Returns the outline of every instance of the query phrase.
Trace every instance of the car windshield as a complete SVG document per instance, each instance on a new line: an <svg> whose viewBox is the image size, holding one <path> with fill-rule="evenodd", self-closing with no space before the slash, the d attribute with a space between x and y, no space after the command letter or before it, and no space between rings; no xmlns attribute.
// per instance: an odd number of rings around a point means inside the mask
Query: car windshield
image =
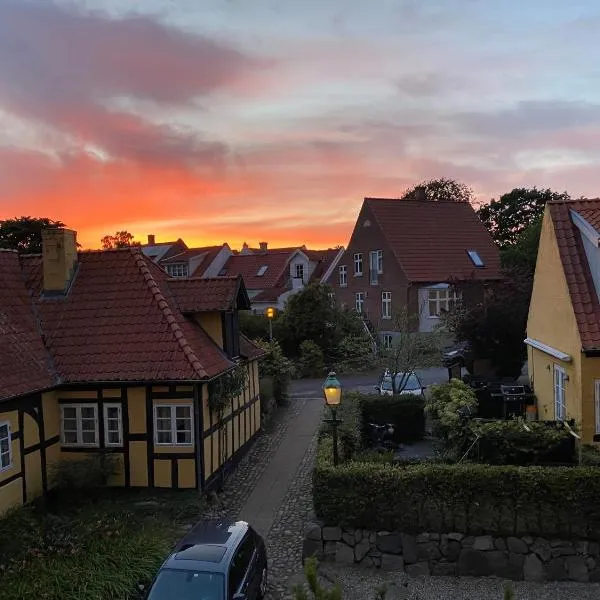
<svg viewBox="0 0 600 600"><path fill-rule="evenodd" d="M403 381L405 384L401 391L412 391L420 389L421 385L418 379L414 373L410 373L407 377L404 373L398 373L396 376L396 384L398 388L401 388Z"/></svg>
<svg viewBox="0 0 600 600"><path fill-rule="evenodd" d="M392 391L392 381L391 377L385 377L382 381L381 388L382 390L387 391Z"/></svg>
<svg viewBox="0 0 600 600"><path fill-rule="evenodd" d="M151 589L148 600L224 600L224 579L223 574L197 571L164 569L159 573Z"/></svg>

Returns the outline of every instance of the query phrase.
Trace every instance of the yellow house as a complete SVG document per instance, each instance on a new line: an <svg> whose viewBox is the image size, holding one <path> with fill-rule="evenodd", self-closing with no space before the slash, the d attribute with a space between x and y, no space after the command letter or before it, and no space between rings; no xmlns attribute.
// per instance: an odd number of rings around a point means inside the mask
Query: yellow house
<svg viewBox="0 0 600 600"><path fill-rule="evenodd" d="M538 415L541 420L573 420L582 431L582 439L586 443L600 440L600 199L551 202L546 205L543 221L527 327L528 365L531 383L538 400Z"/></svg>
<svg viewBox="0 0 600 600"><path fill-rule="evenodd" d="M53 466L63 459L75 459L98 452L118 455L120 468L113 485L128 486L208 489L216 481L221 471L239 459L261 427L257 361L263 352L238 332L237 311L251 306L241 277L174 280L135 247L118 250L77 252L75 231L59 228L43 231L43 255L21 255L0 249L0 513L36 498L52 487ZM247 373L245 390L228 405L221 423L209 408L213 384L238 366Z"/></svg>

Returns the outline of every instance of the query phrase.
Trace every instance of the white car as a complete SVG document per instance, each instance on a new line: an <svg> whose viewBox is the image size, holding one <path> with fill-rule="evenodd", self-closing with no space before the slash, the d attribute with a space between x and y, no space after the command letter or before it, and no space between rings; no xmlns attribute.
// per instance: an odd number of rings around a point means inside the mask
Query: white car
<svg viewBox="0 0 600 600"><path fill-rule="evenodd" d="M407 378L404 373L396 373L396 383L399 388L404 381L404 388L398 393L423 396L426 388L421 382L418 377L414 372L409 372ZM392 377L388 369L381 376L379 384L375 388L380 395L393 395Z"/></svg>

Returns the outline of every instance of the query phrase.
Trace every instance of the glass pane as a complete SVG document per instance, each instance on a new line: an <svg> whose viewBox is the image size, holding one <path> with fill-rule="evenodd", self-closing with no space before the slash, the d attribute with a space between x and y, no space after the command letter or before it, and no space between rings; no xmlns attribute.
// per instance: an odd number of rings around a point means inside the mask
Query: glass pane
<svg viewBox="0 0 600 600"><path fill-rule="evenodd" d="M438 296L437 290L430 290L428 294L429 296L429 300L436 300Z"/></svg>
<svg viewBox="0 0 600 600"><path fill-rule="evenodd" d="M191 428L191 424L189 419L177 419L176 422L176 429L179 430L190 430Z"/></svg>
<svg viewBox="0 0 600 600"><path fill-rule="evenodd" d="M176 409L176 417L179 418L189 418L190 414L190 407L186 406L177 406Z"/></svg>
<svg viewBox="0 0 600 600"><path fill-rule="evenodd" d="M177 442L178 444L191 443L191 432L189 431L177 431L176 436L177 434Z"/></svg>
<svg viewBox="0 0 600 600"><path fill-rule="evenodd" d="M118 419L119 417L119 408L117 407L107 407L106 410L106 414L108 419Z"/></svg>
<svg viewBox="0 0 600 600"><path fill-rule="evenodd" d="M6 438L0 438L0 453L7 453L9 450L9 445L8 438L4 437Z"/></svg>
<svg viewBox="0 0 600 600"><path fill-rule="evenodd" d="M162 419L170 419L171 412L171 408L166 406L161 406L156 408L156 412L157 418Z"/></svg>
<svg viewBox="0 0 600 600"><path fill-rule="evenodd" d="M169 419L157 419L156 426L157 431L170 431L171 429L171 420Z"/></svg>
<svg viewBox="0 0 600 600"><path fill-rule="evenodd" d="M67 444L77 444L78 441L77 436L77 432L75 431L64 431L64 443Z"/></svg>
<svg viewBox="0 0 600 600"><path fill-rule="evenodd" d="M96 436L95 431L82 431L82 443L85 444L95 444L96 442Z"/></svg>
<svg viewBox="0 0 600 600"><path fill-rule="evenodd" d="M169 431L158 431L157 434L157 442L161 444L168 444L172 443L171 440L171 432Z"/></svg>
<svg viewBox="0 0 600 600"><path fill-rule="evenodd" d="M433 316L437 315L437 302L435 301L431 301L430 299L429 304L429 314Z"/></svg>
<svg viewBox="0 0 600 600"><path fill-rule="evenodd" d="M67 406L63 407L63 415L65 419L75 419L76 417L76 408L74 407L65 407Z"/></svg>
<svg viewBox="0 0 600 600"><path fill-rule="evenodd" d="M95 420L86 419L82 419L81 426L82 430L89 431L94 431L95 429L95 424L96 426Z"/></svg>
<svg viewBox="0 0 600 600"><path fill-rule="evenodd" d="M76 419L64 419L63 422L63 430L66 431L76 431L77 429L77 423Z"/></svg>
<svg viewBox="0 0 600 600"><path fill-rule="evenodd" d="M87 419L91 419L95 418L95 408L93 407L82 407L81 410L81 414L82 418Z"/></svg>
<svg viewBox="0 0 600 600"><path fill-rule="evenodd" d="M108 434L108 443L117 445L120 444L120 439L119 432L117 431L109 431Z"/></svg>

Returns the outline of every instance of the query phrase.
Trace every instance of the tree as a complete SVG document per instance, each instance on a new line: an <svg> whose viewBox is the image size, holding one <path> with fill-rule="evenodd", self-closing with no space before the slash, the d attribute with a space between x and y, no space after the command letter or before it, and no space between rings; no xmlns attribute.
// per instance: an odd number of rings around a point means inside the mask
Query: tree
<svg viewBox="0 0 600 600"><path fill-rule="evenodd" d="M65 227L64 223L47 218L31 217L21 217L0 221L0 248L13 249L21 253L42 253L42 231L44 228L61 227Z"/></svg>
<svg viewBox="0 0 600 600"><path fill-rule="evenodd" d="M449 178L442 178L438 179L434 179L420 183L407 190L401 199L412 200L446 201L457 202L473 202L474 196L472 189L465 184Z"/></svg>
<svg viewBox="0 0 600 600"><path fill-rule="evenodd" d="M391 348L382 352L382 362L384 367L389 369L392 378L393 394L400 394L406 387L410 374L418 368L424 368L439 365L441 361L442 339L441 330L428 333L418 332L419 314L409 314L406 306L394 314L393 322L397 333L393 339Z"/></svg>
<svg viewBox="0 0 600 600"><path fill-rule="evenodd" d="M542 224L542 217L540 216L528 225L518 236L515 243L504 248L500 251L502 267L508 269L517 269L529 274L532 278L535 270Z"/></svg>
<svg viewBox="0 0 600 600"><path fill-rule="evenodd" d="M287 390L290 381L294 373L294 367L290 360L285 357L279 343L276 339L269 341L262 339L258 339L254 342L266 352L260 363L260 370L261 378L270 378L273 385L273 394L276 402L280 404L283 400L284 395Z"/></svg>
<svg viewBox="0 0 600 600"><path fill-rule="evenodd" d="M517 243L519 237L533 222L542 217L546 203L550 201L559 201L570 200L568 192L557 193L549 189L539 190L535 188L516 188L502 196L497 200L493 199L489 204L483 205L477 211L479 217L490 233L495 242L501 249L505 249Z"/></svg>
<svg viewBox="0 0 600 600"><path fill-rule="evenodd" d="M134 236L130 233L126 231L118 231L113 235L106 235L101 240L103 250L104 249L115 249L141 245L139 241L134 241Z"/></svg>

